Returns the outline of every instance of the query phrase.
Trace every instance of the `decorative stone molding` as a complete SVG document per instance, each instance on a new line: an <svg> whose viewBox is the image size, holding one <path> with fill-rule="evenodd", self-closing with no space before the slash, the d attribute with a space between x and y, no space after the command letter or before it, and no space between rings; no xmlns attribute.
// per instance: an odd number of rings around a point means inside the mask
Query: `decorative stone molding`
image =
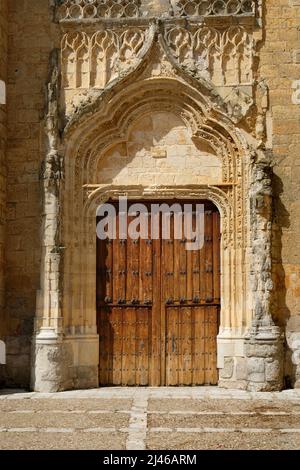
<svg viewBox="0 0 300 470"><path fill-rule="evenodd" d="M87 21L101 19L107 19L138 18L142 15L141 0L57 0L57 7L56 16L59 21L67 22L78 21ZM165 17L186 17L190 18L197 17L227 17L232 16L239 17L260 16L261 4L261 0L169 0L169 6L163 12ZM152 14L152 7L149 8Z"/></svg>
<svg viewBox="0 0 300 470"><path fill-rule="evenodd" d="M206 79L210 81L216 86L223 86L251 85L253 81L253 59L254 47L253 38L243 26L234 26L220 30L206 26L192 26L189 28L178 26L168 26L165 35L167 43L179 64L194 73L202 75Z"/></svg>
<svg viewBox="0 0 300 470"><path fill-rule="evenodd" d="M185 0L170 0L173 8L174 14L177 15L186 17L201 16L221 16L244 15L255 15L256 9L256 2L252 0Z"/></svg>
<svg viewBox="0 0 300 470"><path fill-rule="evenodd" d="M59 21L69 21L88 20L110 18L114 18L118 19L125 18L137 18L140 14L139 8L140 4L140 0L58 0L57 17Z"/></svg>
<svg viewBox="0 0 300 470"><path fill-rule="evenodd" d="M62 63L63 85L66 88L75 89L104 88L108 83L119 75L125 69L131 67L137 59L140 52L144 44L146 32L139 28L132 27L124 31L117 31L107 30L99 31L93 34L88 34L84 32L70 32L65 34L62 40Z"/></svg>
<svg viewBox="0 0 300 470"><path fill-rule="evenodd" d="M164 34L166 43L174 57L182 67L194 75L198 75L218 86L252 85L254 43L252 37L244 27L238 26L230 27L220 31L214 28L206 27L193 27L188 29L178 26L168 26ZM146 31L141 28L130 27L122 31L102 30L91 34L84 32L74 31L68 32L63 36L61 49L62 55L63 87L73 89L103 88L127 68L131 67L139 57L140 51L150 35L150 30Z"/></svg>

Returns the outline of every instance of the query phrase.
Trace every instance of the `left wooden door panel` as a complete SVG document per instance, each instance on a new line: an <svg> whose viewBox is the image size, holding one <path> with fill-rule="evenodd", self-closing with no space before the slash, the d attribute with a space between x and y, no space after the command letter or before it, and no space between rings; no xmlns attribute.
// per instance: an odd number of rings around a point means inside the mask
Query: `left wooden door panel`
<svg viewBox="0 0 300 470"><path fill-rule="evenodd" d="M117 307L104 306L101 310L99 323L100 341L100 385L148 386L150 382L150 365L151 337L148 332L151 330L151 309L147 308Z"/></svg>
<svg viewBox="0 0 300 470"><path fill-rule="evenodd" d="M119 385L130 386L139 385L143 386L155 384L155 372L159 367L160 355L153 354L152 327L156 333L156 326L152 319L154 304L153 299L154 281L157 277L155 271L157 264L155 260L155 244L150 240L117 239L115 240L97 241L97 294L98 328L100 339L100 360L99 365L100 385Z"/></svg>

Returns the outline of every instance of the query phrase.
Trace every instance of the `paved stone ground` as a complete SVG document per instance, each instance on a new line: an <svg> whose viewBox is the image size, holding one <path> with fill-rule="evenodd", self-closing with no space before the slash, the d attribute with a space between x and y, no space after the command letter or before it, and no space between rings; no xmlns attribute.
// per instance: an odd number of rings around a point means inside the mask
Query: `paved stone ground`
<svg viewBox="0 0 300 470"><path fill-rule="evenodd" d="M111 388L83 391L75 391L52 394L24 393L16 391L0 391L0 449L51 449L154 450L248 449L300 449L300 390L290 390L279 393L252 393L240 391L231 391L210 387L188 388Z"/></svg>

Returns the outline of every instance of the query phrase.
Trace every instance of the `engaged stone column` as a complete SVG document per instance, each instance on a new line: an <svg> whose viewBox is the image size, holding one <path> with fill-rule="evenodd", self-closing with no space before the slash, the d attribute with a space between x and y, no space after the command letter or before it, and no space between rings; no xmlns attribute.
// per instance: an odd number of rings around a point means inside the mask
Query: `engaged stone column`
<svg viewBox="0 0 300 470"><path fill-rule="evenodd" d="M275 326L271 313L271 297L273 288L272 275L272 177L271 154L266 151L259 150L252 153L252 176L250 193L252 238L252 259L251 278L254 303L254 315L252 326L245 338L245 355L247 359L247 372L248 390L255 391L268 391L281 390L283 386L283 344L284 338L280 328Z"/></svg>
<svg viewBox="0 0 300 470"><path fill-rule="evenodd" d="M61 274L62 270L63 250L61 243L61 231L60 227L61 211L61 196L63 177L63 162L57 151L59 140L59 126L58 107L60 83L59 56L58 51L54 49L50 61L50 74L48 86L48 92L47 113L45 121L46 141L47 145L46 154L40 177L43 195L42 253L40 291L37 296L37 309L35 323L35 334L33 342L32 386L35 391L55 392L67 387L65 372L68 368L69 364L63 341L61 301L62 281Z"/></svg>

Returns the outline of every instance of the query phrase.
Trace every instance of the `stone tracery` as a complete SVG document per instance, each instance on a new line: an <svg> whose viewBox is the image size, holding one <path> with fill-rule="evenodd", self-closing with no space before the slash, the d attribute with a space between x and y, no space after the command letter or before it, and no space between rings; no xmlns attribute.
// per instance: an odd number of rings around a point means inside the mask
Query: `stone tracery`
<svg viewBox="0 0 300 470"><path fill-rule="evenodd" d="M229 85L252 84L253 57L253 41L246 29L240 26L235 27L230 27L224 30L219 30L209 27L193 27L189 30L182 27L175 26L170 28L166 33L166 39L169 46L180 64L187 67L195 70L209 80L213 82L215 86Z"/></svg>
<svg viewBox="0 0 300 470"><path fill-rule="evenodd" d="M238 15L250 15L255 13L255 1L251 0L182 0L171 0L172 5L175 12L182 16L215 16Z"/></svg>
<svg viewBox="0 0 300 470"><path fill-rule="evenodd" d="M100 18L134 18L138 17L140 13L139 10L140 0L68 0L60 1L57 11L57 16L59 20L88 20Z"/></svg>

